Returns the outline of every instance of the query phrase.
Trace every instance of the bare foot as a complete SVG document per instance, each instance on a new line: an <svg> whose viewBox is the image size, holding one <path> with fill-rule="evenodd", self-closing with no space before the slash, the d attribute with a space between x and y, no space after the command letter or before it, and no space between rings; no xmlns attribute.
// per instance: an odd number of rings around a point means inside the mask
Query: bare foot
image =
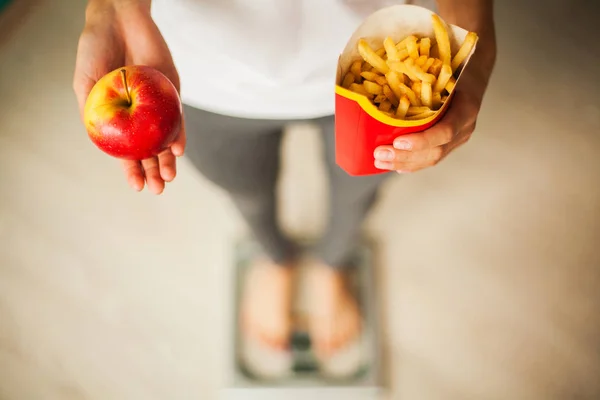
<svg viewBox="0 0 600 400"><path fill-rule="evenodd" d="M308 269L308 279L311 302L310 306L309 329L312 342L320 356L325 357L332 355L337 351L342 349L359 335L361 322L360 314L357 302L349 290L344 277L344 273L321 264L317 264Z"/></svg>
<svg viewBox="0 0 600 400"><path fill-rule="evenodd" d="M271 348L283 350L288 347L291 328L291 317L290 317L293 283L293 269L288 266L281 266L265 259L256 260L250 268L245 282L241 308L241 318L242 328L247 335L258 340Z"/></svg>

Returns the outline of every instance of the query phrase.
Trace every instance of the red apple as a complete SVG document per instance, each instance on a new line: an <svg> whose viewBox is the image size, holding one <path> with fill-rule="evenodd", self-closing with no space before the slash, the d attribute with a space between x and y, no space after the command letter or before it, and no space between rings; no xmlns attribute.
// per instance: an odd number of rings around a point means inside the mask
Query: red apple
<svg viewBox="0 0 600 400"><path fill-rule="evenodd" d="M87 99L84 111L84 122L90 138L95 145L107 154L121 159L140 160L155 156L172 144L180 130L182 121L182 106L178 92L170 80L160 72L148 66L126 66L115 70L102 77L93 87Z"/></svg>

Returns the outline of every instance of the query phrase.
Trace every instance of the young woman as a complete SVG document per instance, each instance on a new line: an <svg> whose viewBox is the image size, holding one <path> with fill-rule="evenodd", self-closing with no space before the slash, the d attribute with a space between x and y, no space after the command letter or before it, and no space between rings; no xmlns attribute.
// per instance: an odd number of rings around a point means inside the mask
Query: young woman
<svg viewBox="0 0 600 400"><path fill-rule="evenodd" d="M264 257L256 260L251 272L244 298L242 325L246 334L273 349L285 350L291 329L290 307L295 257L294 244L282 234L276 220L275 188L279 165L279 147L284 126L292 121L311 121L321 128L331 189L329 227L319 246L319 257L311 271L313 296L320 304L313 310L310 327L313 343L325 358L344 348L360 331L360 318L356 303L343 283L342 274L348 255L355 245L362 222L374 201L379 186L388 174L365 177L350 177L335 165L333 153L333 84L338 54L359 23L369 14L379 8L402 1L370 0L153 0L89 0L86 15L86 25L79 43L74 86L81 110L94 83L107 72L124 65L141 64L152 66L163 72L180 89L185 108L185 126L172 146L157 157L144 160L123 162L125 177L134 190L148 189L158 195L176 175L176 157L186 154L202 174L228 193L264 250ZM473 130L495 60L496 51L492 0L439 0L432 5L445 21L478 33L480 39L475 56L464 74L450 110L440 122L425 132L403 136L402 143L384 147L375 152L373 161L379 168L408 173L435 165L453 150L468 140Z"/></svg>

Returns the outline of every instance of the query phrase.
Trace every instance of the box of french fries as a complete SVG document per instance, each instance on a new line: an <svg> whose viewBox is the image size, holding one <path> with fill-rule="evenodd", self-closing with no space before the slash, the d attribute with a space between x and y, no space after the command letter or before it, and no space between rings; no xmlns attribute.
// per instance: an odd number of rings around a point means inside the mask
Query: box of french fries
<svg viewBox="0 0 600 400"><path fill-rule="evenodd" d="M395 138L404 134L424 131L434 125L443 115L449 106L462 71L475 50L478 35L453 25L447 25L439 16L428 9L412 5L398 5L382 9L370 15L354 33L339 59L336 83L335 126L337 164L351 176L368 175L387 172L374 167L374 149L382 145L392 145Z"/></svg>

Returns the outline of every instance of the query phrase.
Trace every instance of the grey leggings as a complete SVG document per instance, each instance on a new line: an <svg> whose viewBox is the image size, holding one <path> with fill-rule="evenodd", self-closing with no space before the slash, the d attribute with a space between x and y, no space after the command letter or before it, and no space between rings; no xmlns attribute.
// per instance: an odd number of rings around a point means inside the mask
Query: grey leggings
<svg viewBox="0 0 600 400"><path fill-rule="evenodd" d="M186 150L187 156L201 173L208 179L227 192L267 255L275 262L284 263L295 258L295 244L284 236L276 220L277 208L275 194L280 162L280 146L284 126L293 121L242 119L215 114L186 106L185 113L188 142ZM388 174L362 177L350 177L335 164L334 145L334 121L333 116L311 120L322 129L330 192L330 212L328 228L316 247L315 252L326 264L336 268L344 268L353 249L360 237L361 224L375 200L378 188Z"/></svg>

